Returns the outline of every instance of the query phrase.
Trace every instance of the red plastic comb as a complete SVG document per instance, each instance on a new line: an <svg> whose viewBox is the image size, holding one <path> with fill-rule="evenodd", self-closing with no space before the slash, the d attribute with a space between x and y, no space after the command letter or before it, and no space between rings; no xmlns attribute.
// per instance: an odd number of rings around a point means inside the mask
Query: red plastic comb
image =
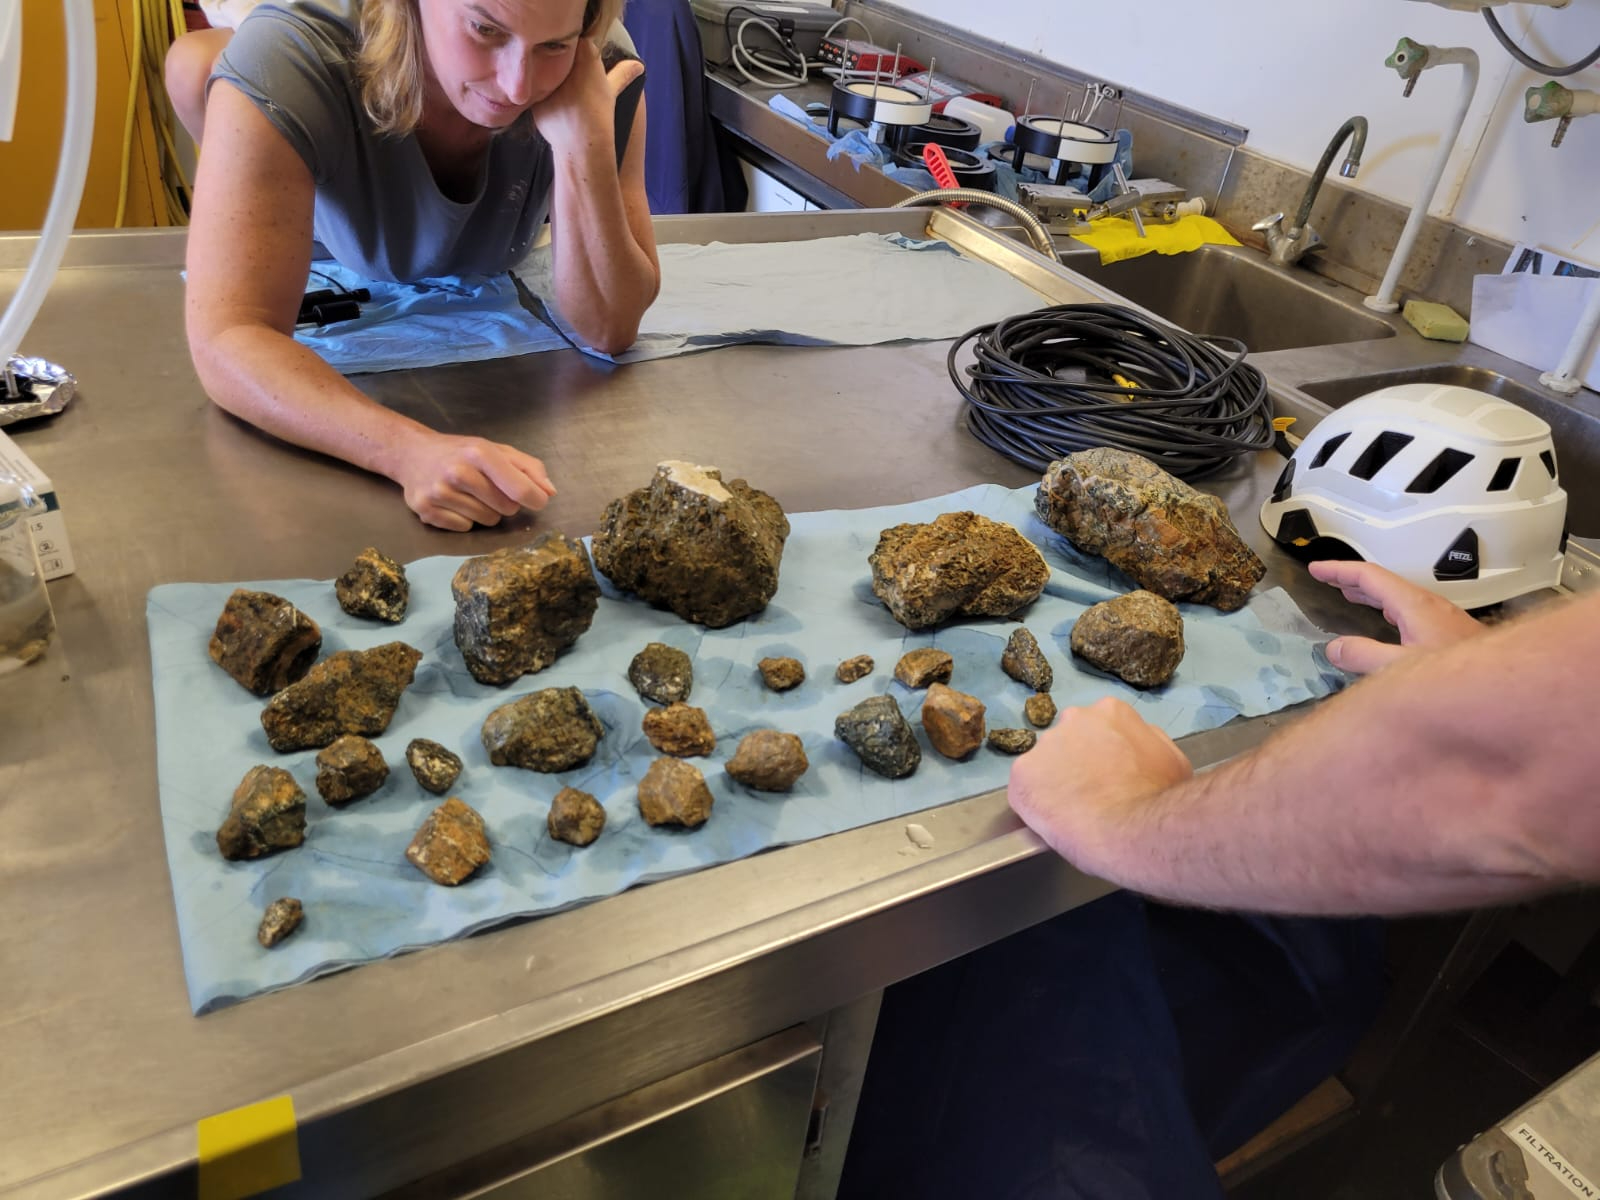
<svg viewBox="0 0 1600 1200"><path fill-rule="evenodd" d="M925 145L923 151L923 162L939 187L947 189L955 189L960 186L941 146L930 142ZM951 205L955 207L965 205Z"/></svg>

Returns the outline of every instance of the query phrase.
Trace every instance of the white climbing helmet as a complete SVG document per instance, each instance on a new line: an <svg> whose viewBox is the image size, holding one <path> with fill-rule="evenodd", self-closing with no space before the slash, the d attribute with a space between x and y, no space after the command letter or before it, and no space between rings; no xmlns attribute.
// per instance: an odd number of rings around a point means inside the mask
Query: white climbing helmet
<svg viewBox="0 0 1600 1200"><path fill-rule="evenodd" d="M1452 385L1414 384L1382 388L1335 410L1309 433L1284 469L1259 517L1276 542L1303 558L1355 556L1376 563L1471 610L1559 583L1566 544L1566 492L1561 489L1549 424L1523 409L1475 389Z"/></svg>

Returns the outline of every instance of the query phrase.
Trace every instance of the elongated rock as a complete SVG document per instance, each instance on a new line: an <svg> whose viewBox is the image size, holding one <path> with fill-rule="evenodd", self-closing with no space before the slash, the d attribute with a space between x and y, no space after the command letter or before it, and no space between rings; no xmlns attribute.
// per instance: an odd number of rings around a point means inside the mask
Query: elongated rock
<svg viewBox="0 0 1600 1200"><path fill-rule="evenodd" d="M746 786L769 792L788 792L810 766L802 741L797 735L773 730L756 730L742 738L733 756L726 765L728 775Z"/></svg>
<svg viewBox="0 0 1600 1200"><path fill-rule="evenodd" d="M657 642L651 642L631 660L627 673L630 682L643 698L664 705L688 700L693 684L693 663L689 655L681 649Z"/></svg>
<svg viewBox="0 0 1600 1200"><path fill-rule="evenodd" d="M233 794L228 815L215 836L222 858L234 861L252 859L301 845L305 841L306 818L306 795L286 769L258 764L247 772Z"/></svg>
<svg viewBox="0 0 1600 1200"><path fill-rule="evenodd" d="M765 608L778 588L781 559L790 524L775 499L741 480L723 481L719 470L671 460L658 465L650 484L610 503L592 540L595 566L617 586L685 619L717 629Z"/></svg>
<svg viewBox="0 0 1600 1200"><path fill-rule="evenodd" d="M445 886L457 886L490 861L492 853L482 816L458 798L451 797L434 809L424 821L406 851L406 858L433 881Z"/></svg>
<svg viewBox="0 0 1600 1200"><path fill-rule="evenodd" d="M841 661L836 668L836 678L841 683L847 684L855 682L864 677L871 674L875 668L875 661L871 656L863 654Z"/></svg>
<svg viewBox="0 0 1600 1200"><path fill-rule="evenodd" d="M1182 616L1174 604L1148 591L1138 590L1092 606L1079 617L1070 636L1071 651L1101 669L1112 672L1134 686L1148 689L1170 681L1185 653Z"/></svg>
<svg viewBox="0 0 1600 1200"><path fill-rule="evenodd" d="M297 898L285 897L274 900L266 909L258 927L257 937L259 944L266 948L276 946L301 926L304 914L302 902Z"/></svg>
<svg viewBox="0 0 1600 1200"><path fill-rule="evenodd" d="M1053 685L1053 669L1033 634L1024 626L1013 631L1002 654L1001 665L1006 674L1038 692L1048 692Z"/></svg>
<svg viewBox="0 0 1600 1200"><path fill-rule="evenodd" d="M409 586L403 566L374 548L368 547L361 551L354 563L335 582L336 597L342 609L350 615L398 624L404 617L409 603Z"/></svg>
<svg viewBox="0 0 1600 1200"><path fill-rule="evenodd" d="M605 729L577 687L543 689L495 708L484 721L480 737L492 763L499 766L510 765L547 773L559 772L583 765L592 757Z"/></svg>
<svg viewBox="0 0 1600 1200"><path fill-rule="evenodd" d="M1108 447L1077 452L1050 464L1036 495L1035 506L1040 517L1084 552L1102 556L1144 588L1171 601L1203 603L1227 612L1240 608L1265 573L1265 565L1237 533L1224 502L1183 482L1142 456Z"/></svg>
<svg viewBox="0 0 1600 1200"><path fill-rule="evenodd" d="M680 759L668 757L654 761L638 785L637 795L640 812L645 821L652 826L673 825L696 829L705 823L712 811L713 797L700 770Z"/></svg>
<svg viewBox="0 0 1600 1200"><path fill-rule="evenodd" d="M257 695L269 696L303 677L315 661L323 640L319 625L289 601L271 593L237 588L226 602L208 646L209 657L241 685Z"/></svg>
<svg viewBox="0 0 1600 1200"><path fill-rule="evenodd" d="M984 742L986 706L975 697L948 687L941 683L934 683L929 688L921 709L921 722L933 748L946 758L960 760L970 755Z"/></svg>
<svg viewBox="0 0 1600 1200"><path fill-rule="evenodd" d="M896 779L911 775L921 762L921 749L914 732L891 695L869 697L838 716L835 721L835 736L849 745L867 768L887 778Z"/></svg>
<svg viewBox="0 0 1600 1200"><path fill-rule="evenodd" d="M1016 728L998 728L989 730L987 737L989 747L1001 753L1012 755L1020 755L1032 749L1037 741L1037 734L1032 730Z"/></svg>
<svg viewBox="0 0 1600 1200"><path fill-rule="evenodd" d="M546 668L591 625L601 596L583 543L550 530L525 546L508 548L466 560L456 572L451 585L455 602L454 639L473 677L482 684L501 685Z"/></svg>
<svg viewBox="0 0 1600 1200"><path fill-rule="evenodd" d="M405 689L409 686L423 653L402 642L391 642L367 651L340 651L317 663L302 680L280 691L263 710L260 720L272 748L280 752L324 747L344 733L374 737L386 730Z"/></svg>
<svg viewBox="0 0 1600 1200"><path fill-rule="evenodd" d="M1026 608L1040 595L1049 577L1049 568L1039 550L1013 527L968 511L941 514L931 523L898 525L883 531L870 558L873 591L899 622L910 629L928 628L954 618L970 616L1011 616Z"/></svg>

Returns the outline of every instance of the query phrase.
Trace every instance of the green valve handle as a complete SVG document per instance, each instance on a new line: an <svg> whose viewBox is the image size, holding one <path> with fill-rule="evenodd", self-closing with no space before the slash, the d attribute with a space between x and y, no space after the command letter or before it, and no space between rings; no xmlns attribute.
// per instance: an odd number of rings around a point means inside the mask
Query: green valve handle
<svg viewBox="0 0 1600 1200"><path fill-rule="evenodd" d="M1395 70L1405 82L1404 96L1409 97L1419 77L1428 64L1430 48L1407 37L1401 37L1394 51L1385 61L1385 65Z"/></svg>
<svg viewBox="0 0 1600 1200"><path fill-rule="evenodd" d="M1556 119L1557 123L1551 146L1559 148L1571 123L1575 93L1552 79L1541 86L1528 88L1525 95L1524 122L1531 123Z"/></svg>

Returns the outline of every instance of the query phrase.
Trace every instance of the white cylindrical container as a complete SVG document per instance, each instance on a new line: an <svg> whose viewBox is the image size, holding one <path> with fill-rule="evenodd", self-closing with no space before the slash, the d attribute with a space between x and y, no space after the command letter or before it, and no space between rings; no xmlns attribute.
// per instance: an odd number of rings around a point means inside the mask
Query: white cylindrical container
<svg viewBox="0 0 1600 1200"><path fill-rule="evenodd" d="M947 115L960 118L977 126L981 132L980 144L1005 140L1016 119L1013 114L1003 109L980 102L963 95L949 100L942 111Z"/></svg>
<svg viewBox="0 0 1600 1200"><path fill-rule="evenodd" d="M56 631L53 613L30 527L34 509L31 497L12 479L0 478L0 676L42 657Z"/></svg>

